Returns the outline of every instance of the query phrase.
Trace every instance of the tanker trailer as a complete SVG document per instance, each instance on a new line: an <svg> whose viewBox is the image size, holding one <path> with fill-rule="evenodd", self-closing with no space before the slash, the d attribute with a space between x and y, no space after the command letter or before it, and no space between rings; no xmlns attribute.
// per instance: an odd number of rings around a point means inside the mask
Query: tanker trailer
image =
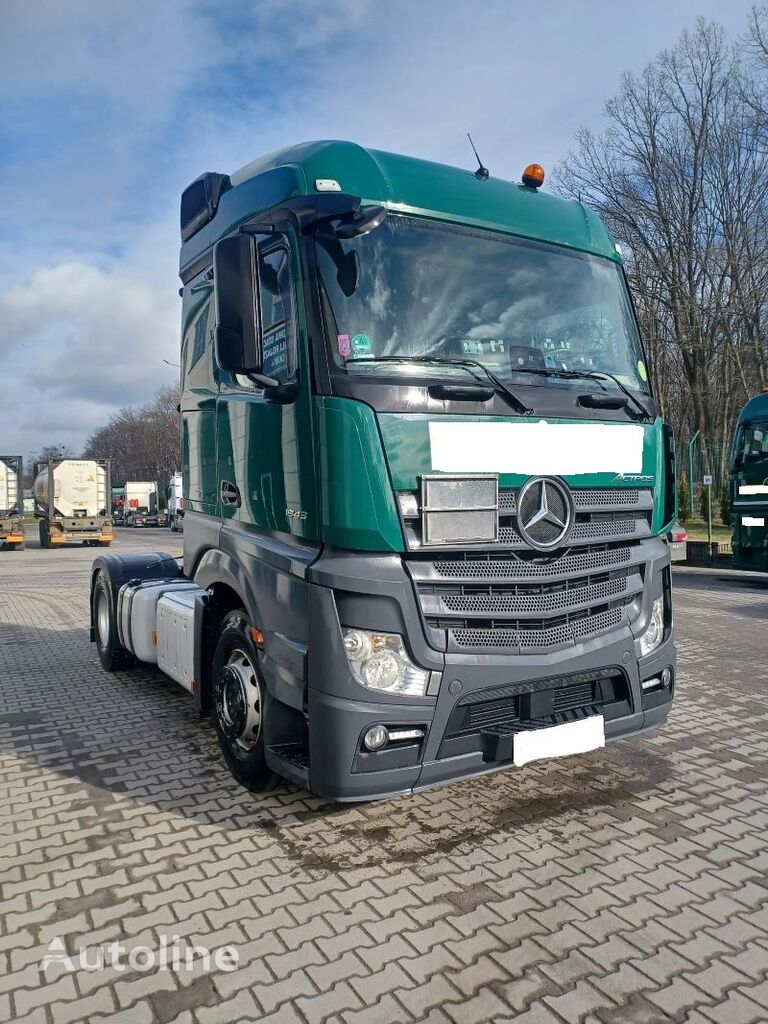
<svg viewBox="0 0 768 1024"><path fill-rule="evenodd" d="M0 455L0 548L7 550L23 550L25 545L23 521L23 465L21 456Z"/></svg>
<svg viewBox="0 0 768 1024"><path fill-rule="evenodd" d="M109 546L113 538L112 521L110 511L111 477L109 460L50 459L35 464L34 494L39 525L40 543L43 548L69 543Z"/></svg>

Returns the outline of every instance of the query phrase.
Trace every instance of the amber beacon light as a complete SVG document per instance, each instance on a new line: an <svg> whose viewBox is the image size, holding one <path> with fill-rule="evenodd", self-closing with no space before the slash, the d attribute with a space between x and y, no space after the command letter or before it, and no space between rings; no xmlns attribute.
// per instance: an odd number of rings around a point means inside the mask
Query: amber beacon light
<svg viewBox="0 0 768 1024"><path fill-rule="evenodd" d="M535 163L530 163L524 170L522 176L522 181L524 185L531 188L538 189L543 183L545 179L545 172L542 166Z"/></svg>

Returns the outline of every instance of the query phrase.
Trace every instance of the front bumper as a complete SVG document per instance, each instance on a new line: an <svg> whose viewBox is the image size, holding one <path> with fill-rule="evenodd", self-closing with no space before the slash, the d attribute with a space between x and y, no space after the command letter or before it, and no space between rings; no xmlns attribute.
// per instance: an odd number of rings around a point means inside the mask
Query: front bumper
<svg viewBox="0 0 768 1024"><path fill-rule="evenodd" d="M112 542L113 538L113 529L111 517L107 518L73 518L49 520L49 535L50 543L54 545L90 541Z"/></svg>
<svg viewBox="0 0 768 1024"><path fill-rule="evenodd" d="M310 784L315 793L337 801L364 800L401 795L478 775L513 767L512 744L494 743L490 747L481 741L489 737L496 741L493 729L479 728L467 738L476 749L456 754L447 753L447 729L458 702L468 694L479 695L520 675L520 667L509 662L479 667L454 662L443 676L438 695L432 703L395 703L341 698L316 690L310 690L310 735L324 737L323 749L310 758ZM624 661L624 656L633 646L626 639L594 644L596 649L572 659L568 666L569 673L589 675L598 668L615 667L625 674L628 685L628 706L621 716L605 719L605 742L623 739L662 725L669 713L675 685L644 695L640 682L659 675L666 668L675 669L675 646L671 636L639 666L637 660ZM361 737L374 724L384 724L389 728L424 727L426 736L422 742L396 746L373 755L361 752ZM524 684L541 690L542 681L552 677L552 664L528 665L522 672L527 678ZM461 691L450 684L462 681ZM475 736L483 738L474 744Z"/></svg>
<svg viewBox="0 0 768 1024"><path fill-rule="evenodd" d="M313 568L312 574L333 587L311 587L309 663L309 783L314 793L338 801L366 800L400 795L513 766L514 732L561 722L561 717L540 718L534 700L525 695L518 698L528 717L499 738L494 728L473 727L456 741L456 719L468 697L479 704L493 700L494 691L543 694L544 701L568 687L606 676L616 680L615 700L577 712L581 715L604 713L606 743L661 726L668 715L673 695L676 654L671 622L662 644L649 656L638 660L633 629L628 624L575 646L541 654L454 654L438 652L427 645L409 581L398 574L397 559L359 568L359 582L338 576L339 563ZM432 671L427 696L405 699L368 691L352 679L341 643L342 624L403 634L414 662ZM364 731L376 724L397 728L423 728L424 740L384 748L376 754L365 753L361 743ZM649 577L645 598L648 605L660 591L669 558L655 566L655 579ZM672 685L645 693L642 682L660 675L666 667L672 670Z"/></svg>

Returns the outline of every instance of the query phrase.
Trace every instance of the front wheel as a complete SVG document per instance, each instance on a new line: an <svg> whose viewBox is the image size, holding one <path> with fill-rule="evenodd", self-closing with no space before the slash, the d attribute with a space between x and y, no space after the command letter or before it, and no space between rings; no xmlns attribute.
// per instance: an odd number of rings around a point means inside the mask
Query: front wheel
<svg viewBox="0 0 768 1024"><path fill-rule="evenodd" d="M277 778L266 763L264 741L265 689L258 670L257 651L248 633L245 614L241 609L227 614L222 623L212 665L213 689L213 709L216 732L223 756L233 776L246 788L253 792L265 792L277 785Z"/></svg>

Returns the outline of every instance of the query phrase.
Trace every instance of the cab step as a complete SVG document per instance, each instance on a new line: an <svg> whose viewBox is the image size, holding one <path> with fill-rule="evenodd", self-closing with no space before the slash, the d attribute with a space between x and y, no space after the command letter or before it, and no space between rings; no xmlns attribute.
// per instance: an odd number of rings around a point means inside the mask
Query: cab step
<svg viewBox="0 0 768 1024"><path fill-rule="evenodd" d="M269 767L282 776L305 788L309 788L309 750L305 745L297 743L284 743L266 747L266 760Z"/></svg>

